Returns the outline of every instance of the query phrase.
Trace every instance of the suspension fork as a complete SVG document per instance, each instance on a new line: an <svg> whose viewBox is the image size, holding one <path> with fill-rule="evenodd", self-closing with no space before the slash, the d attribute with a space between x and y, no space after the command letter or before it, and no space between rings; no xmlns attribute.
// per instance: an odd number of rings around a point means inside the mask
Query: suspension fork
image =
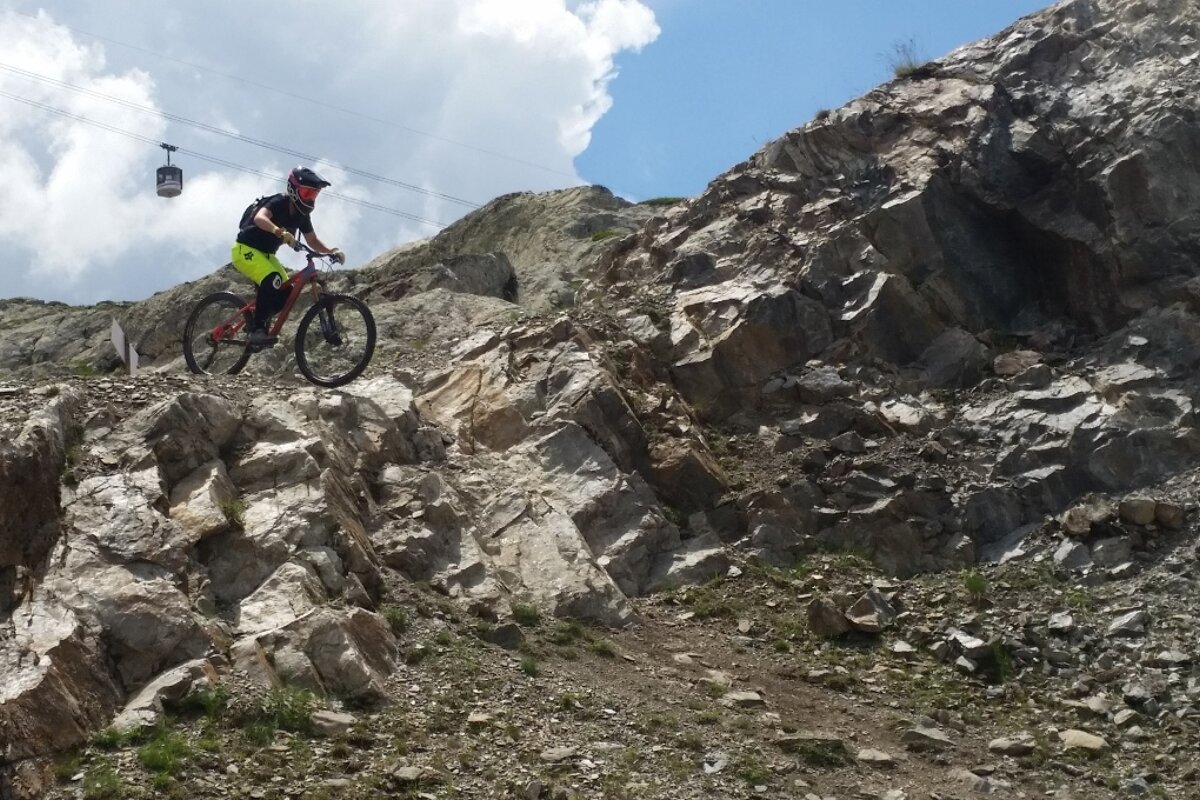
<svg viewBox="0 0 1200 800"><path fill-rule="evenodd" d="M319 309L317 319L321 333L327 343L336 347L342 345L342 339L333 315L332 306ZM322 297L318 282L314 281L312 285L312 294L314 304L320 303Z"/></svg>

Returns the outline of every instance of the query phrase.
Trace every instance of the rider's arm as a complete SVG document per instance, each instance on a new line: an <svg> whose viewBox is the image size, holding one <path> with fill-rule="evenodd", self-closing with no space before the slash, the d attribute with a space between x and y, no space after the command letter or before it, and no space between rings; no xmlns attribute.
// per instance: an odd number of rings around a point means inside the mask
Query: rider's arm
<svg viewBox="0 0 1200 800"><path fill-rule="evenodd" d="M262 207L256 214L253 219L254 224L261 229L277 236L284 230L278 227L273 221L270 213L266 207Z"/></svg>
<svg viewBox="0 0 1200 800"><path fill-rule="evenodd" d="M320 253L331 253L334 249L325 245L315 233L315 231L303 232L304 238L310 247Z"/></svg>

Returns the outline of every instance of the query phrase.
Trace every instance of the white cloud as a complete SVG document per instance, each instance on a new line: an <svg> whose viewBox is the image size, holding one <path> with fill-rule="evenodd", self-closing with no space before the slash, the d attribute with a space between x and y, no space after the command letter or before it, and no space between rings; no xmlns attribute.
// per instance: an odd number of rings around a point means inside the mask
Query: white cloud
<svg viewBox="0 0 1200 800"><path fill-rule="evenodd" d="M168 5L136 0L65 4L48 12L25 0L0 13L0 63L88 90L318 156L335 192L448 223L467 209L344 172L329 164L341 163L480 203L504 192L579 184L572 160L588 146L591 129L612 104L608 90L617 53L649 45L659 33L653 14L640 0L418 0L402 2L298 0L283 15L233 0ZM207 273L226 261L242 208L257 195L278 190L281 183L227 170L182 154L172 159L185 169L185 192L171 201L155 197L153 179L164 153L149 144L0 96L0 251L0 297L26 295L77 302L138 298ZM0 68L0 90L95 122L280 176L298 160ZM313 220L321 236L360 263L403 241L432 234L433 228L324 197ZM320 102L316 105L254 84L267 85Z"/></svg>

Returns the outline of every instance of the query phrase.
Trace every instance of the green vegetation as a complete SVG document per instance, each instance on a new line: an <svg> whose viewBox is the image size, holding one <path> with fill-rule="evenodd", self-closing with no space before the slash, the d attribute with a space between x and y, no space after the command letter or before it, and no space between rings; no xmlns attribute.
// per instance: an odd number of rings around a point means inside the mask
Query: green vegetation
<svg viewBox="0 0 1200 800"><path fill-rule="evenodd" d="M579 695L572 692L565 692L557 699L556 704L558 709L564 711L569 711L583 708L583 704Z"/></svg>
<svg viewBox="0 0 1200 800"><path fill-rule="evenodd" d="M1055 572L1052 564L1044 563L1029 564L1019 561L1013 561L1001 568L999 575L1013 591L1044 592L1051 588L1063 584L1062 578Z"/></svg>
<svg viewBox="0 0 1200 800"><path fill-rule="evenodd" d="M995 673L997 681L1001 683L1007 683L1011 680L1015 673L1015 669L1013 659L1007 648L1001 643L997 642L992 649L992 655L995 666Z"/></svg>
<svg viewBox="0 0 1200 800"><path fill-rule="evenodd" d="M675 205L687 199L686 197L663 196L642 201L639 205L656 206L668 206Z"/></svg>
<svg viewBox="0 0 1200 800"><path fill-rule="evenodd" d="M788 589L794 588L794 584L805 579L816 569L816 565L807 559L802 559L788 567L782 568L759 561L751 561L748 566L779 588Z"/></svg>
<svg viewBox="0 0 1200 800"><path fill-rule="evenodd" d="M854 760L841 739L787 739L780 742L781 748L788 752L796 755L801 761L810 766L818 768L835 768L852 764Z"/></svg>
<svg viewBox="0 0 1200 800"><path fill-rule="evenodd" d="M201 714L210 721L215 721L222 715L228 705L229 693L225 687L218 686L214 688L195 691L186 696L179 706L180 710L186 713Z"/></svg>
<svg viewBox="0 0 1200 800"><path fill-rule="evenodd" d="M265 746L274 741L276 731L283 731L307 735L312 733L311 715L317 706L316 697L307 690L295 688L280 688L272 691L263 707L255 714L242 721L241 726L243 739L249 744L256 746Z"/></svg>
<svg viewBox="0 0 1200 800"><path fill-rule="evenodd" d="M193 753L186 738L160 725L155 731L150 741L138 749L138 759L148 771L164 776L174 776L186 765Z"/></svg>
<svg viewBox="0 0 1200 800"><path fill-rule="evenodd" d="M607 229L597 230L591 234L591 241L596 242L602 241L620 235L621 231L609 228Z"/></svg>
<svg viewBox="0 0 1200 800"><path fill-rule="evenodd" d="M274 739L275 729L267 722L260 720L250 720L243 723L241 727L243 740L250 746L263 747L270 745Z"/></svg>
<svg viewBox="0 0 1200 800"><path fill-rule="evenodd" d="M247 502L243 499L239 498L235 498L220 502L220 508L227 522L236 529L240 530L244 529L244 515L248 507Z"/></svg>
<svg viewBox="0 0 1200 800"><path fill-rule="evenodd" d="M404 608L397 605L390 604L384 606L381 611L384 618L392 632L398 635L407 631L410 626L408 611Z"/></svg>
<svg viewBox="0 0 1200 800"><path fill-rule="evenodd" d="M830 554L830 566L839 572L860 572L873 573L877 572L869 554L865 552L852 550L847 550Z"/></svg>
<svg viewBox="0 0 1200 800"><path fill-rule="evenodd" d="M511 604L511 611L515 622L522 627L536 627L540 621L540 614L536 606L529 603L519 602L515 602Z"/></svg>
<svg viewBox="0 0 1200 800"><path fill-rule="evenodd" d="M830 671L815 679L814 682L835 691L846 691L855 684L855 678L850 674Z"/></svg>
<svg viewBox="0 0 1200 800"><path fill-rule="evenodd" d="M382 614L385 620L394 634L399 635L405 632L409 628L409 623L407 613L403 608L393 605L388 605L383 607Z"/></svg>
<svg viewBox="0 0 1200 800"><path fill-rule="evenodd" d="M119 800L125 796L124 785L116 770L109 763L102 763L93 767L84 775L82 783L82 795L85 800Z"/></svg>
<svg viewBox="0 0 1200 800"><path fill-rule="evenodd" d="M77 753L69 756L58 762L55 766L54 772L56 778L61 784L71 780L80 770L82 764L81 757Z"/></svg>
<svg viewBox="0 0 1200 800"><path fill-rule="evenodd" d="M1090 593L1083 589L1076 588L1068 590L1064 598L1067 605L1072 608L1082 611L1090 610L1096 602L1096 598Z"/></svg>
<svg viewBox="0 0 1200 800"><path fill-rule="evenodd" d="M733 764L733 773L752 786L764 785L769 783L772 776L770 770L758 761L754 755L744 755Z"/></svg>
<svg viewBox="0 0 1200 800"><path fill-rule="evenodd" d="M76 470L83 461L83 451L79 445L73 445L66 450L62 471L60 475L60 479L64 485L75 487L78 483L78 477Z"/></svg>
<svg viewBox="0 0 1200 800"><path fill-rule="evenodd" d="M521 659L520 666L521 670L529 677L536 677L540 671L537 660L532 656L526 656Z"/></svg>
<svg viewBox="0 0 1200 800"><path fill-rule="evenodd" d="M962 578L963 586L969 597L972 603L978 606L983 604L987 599L990 589L990 585L987 579L983 574L976 570L972 569L964 572Z"/></svg>
<svg viewBox="0 0 1200 800"><path fill-rule="evenodd" d="M92 740L92 746L102 750L116 750L139 740L140 736L139 732L122 732L110 727L102 730L95 735Z"/></svg>
<svg viewBox="0 0 1200 800"><path fill-rule="evenodd" d="M744 599L729 596L721 578L715 577L704 584L691 587L683 591L682 599L684 604L694 613L697 619L708 619L734 616L741 612L745 605Z"/></svg>
<svg viewBox="0 0 1200 800"><path fill-rule="evenodd" d="M272 691L268 705L266 718L278 729L290 732L307 734L311 732L311 716L317 705L316 697L308 690L293 688L280 688Z"/></svg>
<svg viewBox="0 0 1200 800"><path fill-rule="evenodd" d="M665 502L661 507L663 513L667 520L678 528L683 529L687 529L687 517L681 510Z"/></svg>
<svg viewBox="0 0 1200 800"><path fill-rule="evenodd" d="M558 624L550 637L551 642L557 645L564 646L570 646L586 638L586 631L581 623L576 620L565 620Z"/></svg>
<svg viewBox="0 0 1200 800"><path fill-rule="evenodd" d="M606 639L596 639L591 642L591 648L594 653L603 657L610 658L615 657L616 653L615 647L612 642Z"/></svg>
<svg viewBox="0 0 1200 800"><path fill-rule="evenodd" d="M905 78L913 75L927 62L919 54L915 39L910 39L895 43L888 57L888 64L896 78Z"/></svg>

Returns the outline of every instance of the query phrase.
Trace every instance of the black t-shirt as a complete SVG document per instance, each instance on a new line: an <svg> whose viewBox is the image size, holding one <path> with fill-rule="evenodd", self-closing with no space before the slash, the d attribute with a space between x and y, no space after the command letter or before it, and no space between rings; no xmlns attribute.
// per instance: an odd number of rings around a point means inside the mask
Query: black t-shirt
<svg viewBox="0 0 1200 800"><path fill-rule="evenodd" d="M297 230L303 233L311 233L313 228L310 216L298 209L285 194L278 194L271 197L264 206L268 211L274 224L289 231L295 236ZM251 221L249 225L240 229L236 241L269 254L274 254L283 243L282 239L270 232L260 228Z"/></svg>

